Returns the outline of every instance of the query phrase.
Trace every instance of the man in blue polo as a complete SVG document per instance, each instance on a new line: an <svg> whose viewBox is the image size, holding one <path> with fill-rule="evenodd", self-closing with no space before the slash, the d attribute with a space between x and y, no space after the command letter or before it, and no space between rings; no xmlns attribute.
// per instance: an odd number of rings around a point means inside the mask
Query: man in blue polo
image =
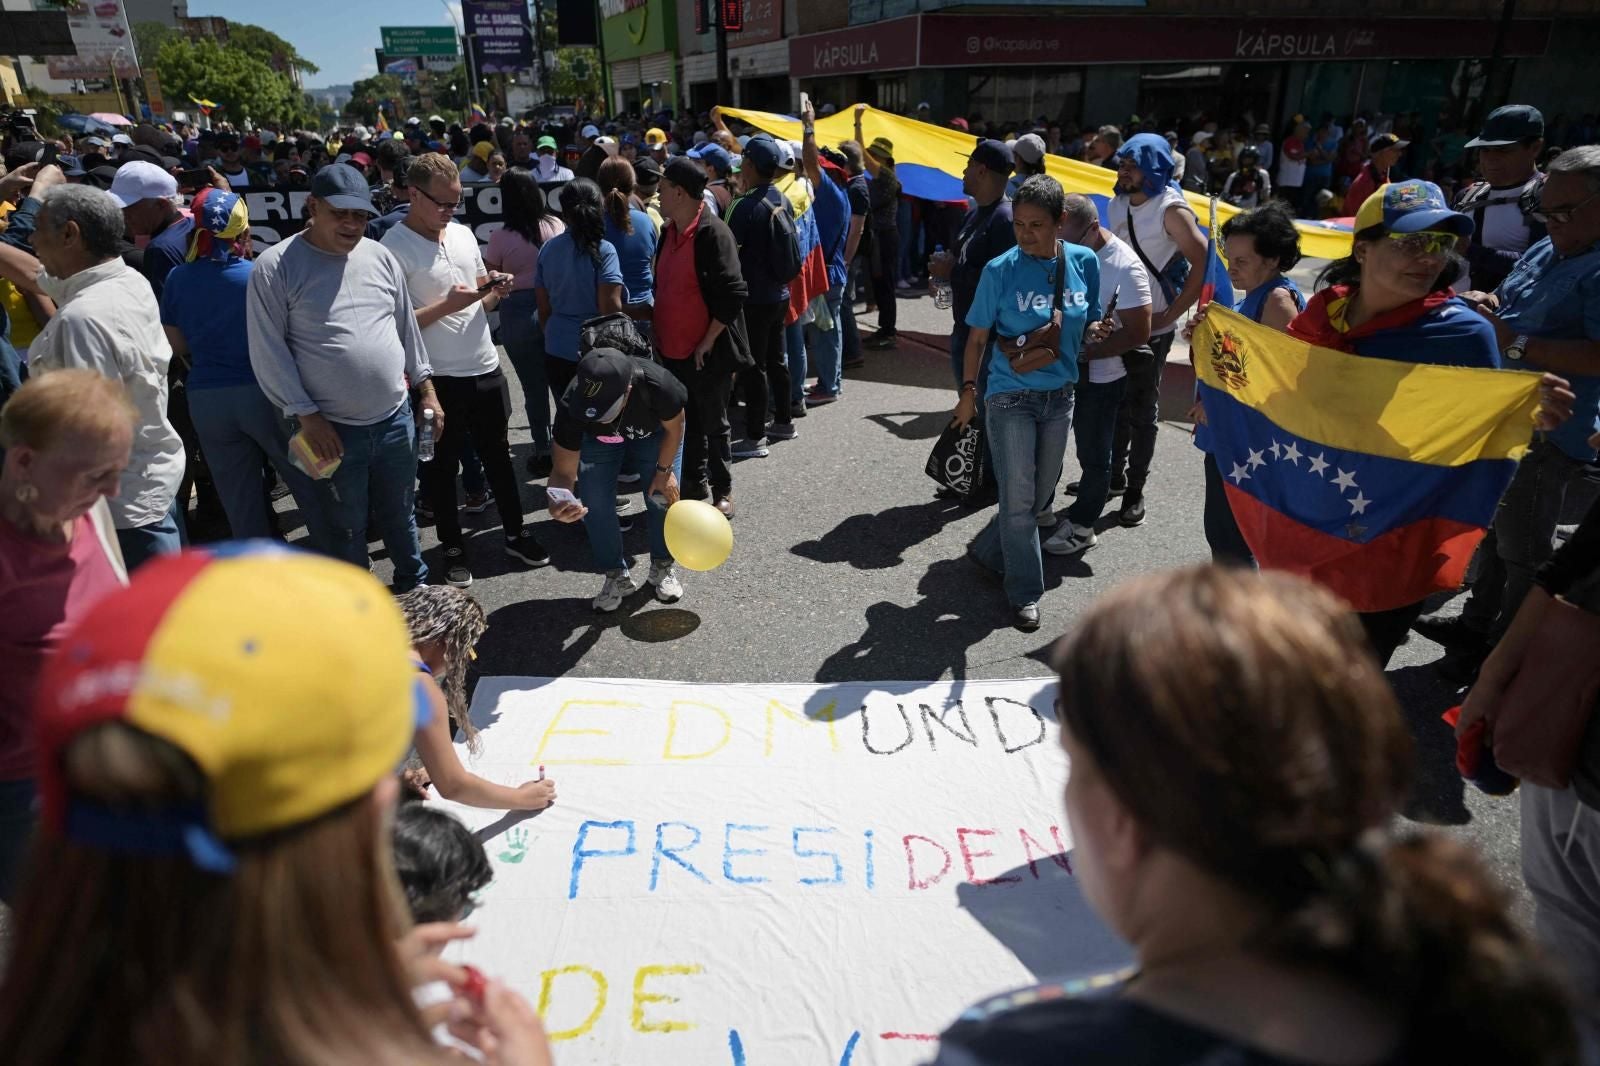
<svg viewBox="0 0 1600 1066"><path fill-rule="evenodd" d="M1466 682L1509 623L1532 585L1534 572L1552 555L1552 539L1569 489L1597 457L1589 442L1600 420L1600 145L1569 149L1550 164L1537 211L1549 234L1526 251L1494 293L1470 292L1465 295L1494 325L1506 367L1553 372L1567 378L1576 397L1573 416L1554 431L1537 434L1501 501L1490 535L1485 539L1480 573L1459 619L1428 616L1418 620L1417 631L1452 650L1439 667L1447 679Z"/></svg>

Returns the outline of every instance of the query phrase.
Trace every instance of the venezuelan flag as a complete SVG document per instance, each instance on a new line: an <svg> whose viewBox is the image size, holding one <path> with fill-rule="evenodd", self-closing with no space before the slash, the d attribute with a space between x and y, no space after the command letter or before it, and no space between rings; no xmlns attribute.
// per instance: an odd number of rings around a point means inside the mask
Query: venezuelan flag
<svg viewBox="0 0 1600 1066"><path fill-rule="evenodd" d="M826 293L828 286L826 259L813 209L813 201L807 186L794 172L774 182L775 187L788 199L793 213L801 258L801 269L799 275L789 283L790 298L784 324L791 324L799 318L815 297Z"/></svg>
<svg viewBox="0 0 1600 1066"><path fill-rule="evenodd" d="M1318 581L1362 612L1387 610L1418 602L1434 591L1457 588L1531 437L1540 379L1538 374L1410 363L1362 356L1314 347L1215 306L1194 333L1192 348L1207 425L1196 441L1215 458L1241 532L1263 568L1291 571Z"/></svg>
<svg viewBox="0 0 1600 1066"><path fill-rule="evenodd" d="M974 144L974 136L953 128L933 125L868 107L863 115L862 134L869 144L874 137L887 136L895 146L896 170L907 196L947 202L962 200L961 175ZM1046 155L1046 172L1061 182L1066 191L1089 195L1097 200L1104 221L1105 201L1113 195L1116 172L1092 164ZM1349 255L1353 238L1351 232L1305 221L1297 222L1303 255L1334 259ZM722 106L719 114L739 119L776 136L798 141L802 133L797 117ZM817 141L831 146L854 138L854 104L815 122ZM1185 192L1198 218L1207 218L1207 196ZM1217 206L1217 220L1223 223L1241 210L1224 202Z"/></svg>
<svg viewBox="0 0 1600 1066"><path fill-rule="evenodd" d="M389 132L390 128L386 118L384 105L380 103L375 124L375 130L380 133L385 133Z"/></svg>
<svg viewBox="0 0 1600 1066"><path fill-rule="evenodd" d="M488 122L488 114L480 104L474 103L470 106L469 125L473 124L484 123Z"/></svg>

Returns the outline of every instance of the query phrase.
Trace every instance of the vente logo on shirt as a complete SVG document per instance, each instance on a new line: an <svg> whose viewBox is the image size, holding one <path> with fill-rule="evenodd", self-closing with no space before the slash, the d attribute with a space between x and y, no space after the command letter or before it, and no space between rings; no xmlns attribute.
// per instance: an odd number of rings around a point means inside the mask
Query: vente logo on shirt
<svg viewBox="0 0 1600 1066"><path fill-rule="evenodd" d="M1031 309L1035 311L1048 311L1052 306L1053 292L1039 294L1031 290L1026 293L1020 292L1014 293L1018 312L1026 312ZM1087 307L1086 293L1075 291L1064 292L1064 300L1078 307Z"/></svg>

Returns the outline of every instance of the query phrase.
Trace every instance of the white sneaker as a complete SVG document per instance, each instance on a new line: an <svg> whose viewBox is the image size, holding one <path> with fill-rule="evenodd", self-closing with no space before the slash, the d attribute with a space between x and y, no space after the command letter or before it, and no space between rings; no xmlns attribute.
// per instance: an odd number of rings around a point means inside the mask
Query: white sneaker
<svg viewBox="0 0 1600 1066"><path fill-rule="evenodd" d="M600 592L591 603L596 612L607 613L615 611L620 607L625 598L637 591L638 587L627 569L607 572L606 580Z"/></svg>
<svg viewBox="0 0 1600 1066"><path fill-rule="evenodd" d="M1095 547L1099 541L1093 527L1078 526L1070 522L1063 522L1060 529L1042 544L1043 550L1048 553L1063 556L1079 554Z"/></svg>
<svg viewBox="0 0 1600 1066"><path fill-rule="evenodd" d="M655 589L655 597L660 603L676 603L683 595L683 588L675 572L675 563L669 561L653 561L647 580Z"/></svg>

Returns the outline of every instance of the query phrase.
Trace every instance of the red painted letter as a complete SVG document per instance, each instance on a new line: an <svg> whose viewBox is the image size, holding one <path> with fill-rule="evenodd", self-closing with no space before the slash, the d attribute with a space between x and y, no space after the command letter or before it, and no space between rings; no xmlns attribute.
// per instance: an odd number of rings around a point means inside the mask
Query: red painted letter
<svg viewBox="0 0 1600 1066"><path fill-rule="evenodd" d="M918 834L907 834L902 838L908 867L908 888L915 890L925 889L938 882L951 868L952 858L948 850L932 839ZM943 865L939 872L926 879L918 879L916 874L914 850L912 844L913 840L924 842L939 850L943 856Z"/></svg>

